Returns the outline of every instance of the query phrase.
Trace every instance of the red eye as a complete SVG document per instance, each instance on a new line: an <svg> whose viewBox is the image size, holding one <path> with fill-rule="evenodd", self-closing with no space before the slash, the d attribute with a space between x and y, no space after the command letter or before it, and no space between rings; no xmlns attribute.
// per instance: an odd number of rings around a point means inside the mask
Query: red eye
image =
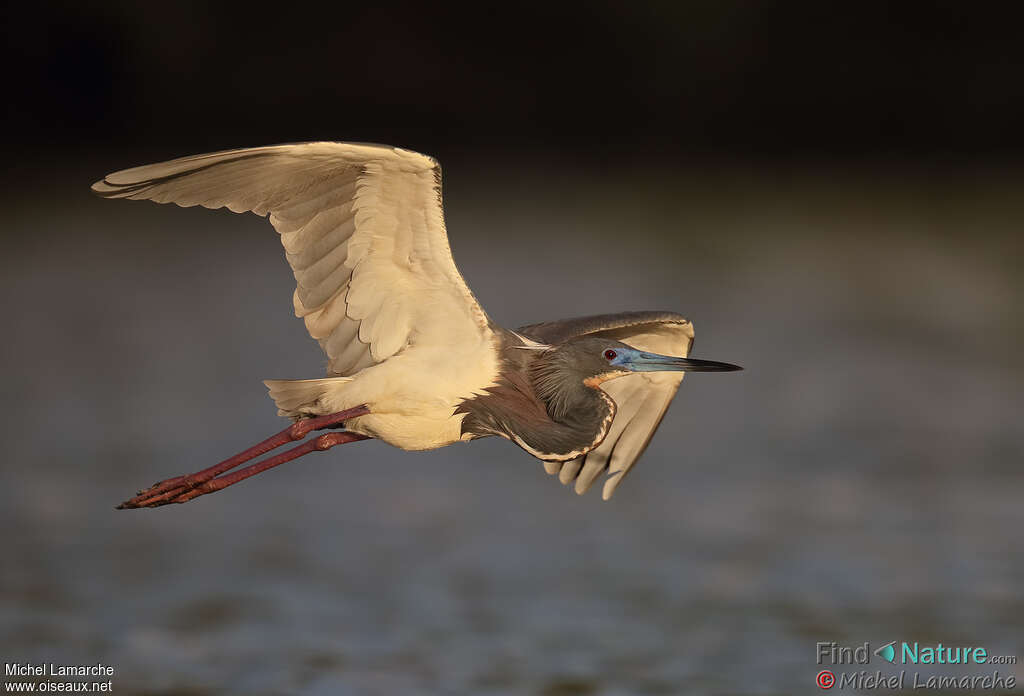
<svg viewBox="0 0 1024 696"><path fill-rule="evenodd" d="M610 361L617 357L616 350L609 349L604 352L604 357Z"/></svg>

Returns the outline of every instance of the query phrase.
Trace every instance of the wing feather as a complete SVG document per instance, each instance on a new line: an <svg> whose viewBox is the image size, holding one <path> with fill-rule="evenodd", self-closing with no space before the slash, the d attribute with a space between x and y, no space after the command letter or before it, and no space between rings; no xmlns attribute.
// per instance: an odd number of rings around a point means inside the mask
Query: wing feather
<svg viewBox="0 0 1024 696"><path fill-rule="evenodd" d="M683 373L655 372L633 374L606 382L601 386L617 404L616 416L603 442L588 454L561 465L545 466L548 473L558 473L563 484L575 480L575 492L584 494L604 471L608 473L602 492L603 499L609 499L646 448L663 418L683 378ZM631 312L618 314L598 315L531 325L517 329L517 333L542 343L558 344L580 336L602 336L623 342L638 349L686 358L692 346L694 333L692 324L681 315L671 312Z"/></svg>
<svg viewBox="0 0 1024 696"><path fill-rule="evenodd" d="M103 197L141 199L267 215L278 233L296 279L295 310L329 356L328 374L346 376L389 357L415 342L479 340L490 332L490 320L467 287L452 258L444 223L440 189L440 166L430 157L393 147L347 143L316 142L217 152L134 168L110 174L92 188Z"/></svg>

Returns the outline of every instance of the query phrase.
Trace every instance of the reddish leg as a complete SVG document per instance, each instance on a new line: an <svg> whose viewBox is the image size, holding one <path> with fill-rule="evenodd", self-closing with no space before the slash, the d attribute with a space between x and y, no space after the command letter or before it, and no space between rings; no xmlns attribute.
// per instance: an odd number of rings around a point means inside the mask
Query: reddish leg
<svg viewBox="0 0 1024 696"><path fill-rule="evenodd" d="M218 491L255 475L314 451L324 451L337 445L360 440L369 439L369 436L348 432L324 434L261 462L250 465L232 473L216 477L190 488L180 486L158 495L140 496L121 504L118 508L156 507L172 503L183 503L200 496Z"/></svg>
<svg viewBox="0 0 1024 696"><path fill-rule="evenodd" d="M346 420L369 413L365 405L332 414L298 421L279 433L213 466L195 473L161 481L119 505L118 509L156 506L172 502L185 502L193 497L215 491L302 455L317 450L325 450L338 444L367 438L353 433L334 433L323 436L257 464L252 465L234 474L216 479L229 481L180 500L182 495L211 482L221 474L263 454L290 442L300 440L313 431L343 424Z"/></svg>

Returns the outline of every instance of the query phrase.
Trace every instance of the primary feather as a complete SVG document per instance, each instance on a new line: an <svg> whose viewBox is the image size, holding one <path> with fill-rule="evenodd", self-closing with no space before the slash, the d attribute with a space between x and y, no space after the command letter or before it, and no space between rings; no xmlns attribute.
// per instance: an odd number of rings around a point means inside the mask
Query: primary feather
<svg viewBox="0 0 1024 696"><path fill-rule="evenodd" d="M344 143L318 142L234 150L183 158L113 173L92 186L103 197L147 200L268 215L278 233L296 280L295 311L328 355L330 375L346 376L389 358L412 341L452 341L468 336L479 337L490 322L454 264L443 221L440 166L430 157L395 147Z"/></svg>

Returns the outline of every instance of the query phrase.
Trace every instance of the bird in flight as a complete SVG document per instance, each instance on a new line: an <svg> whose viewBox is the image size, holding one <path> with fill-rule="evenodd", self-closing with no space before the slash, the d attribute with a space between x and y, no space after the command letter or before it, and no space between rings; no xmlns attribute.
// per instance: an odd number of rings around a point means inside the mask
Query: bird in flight
<svg viewBox="0 0 1024 696"><path fill-rule="evenodd" d="M694 336L692 324L676 312L627 312L545 322L508 330L494 323L475 298L453 261L443 218L440 165L433 158L397 147L335 142L312 142L216 152L123 170L96 182L91 189L101 197L138 199L267 215L279 235L296 280L294 310L328 356L327 378L265 381L281 415L294 421L287 429L205 470L161 481L117 506L122 509L184 503L311 452L372 437L406 450L427 450L488 436L505 437L544 463L545 470L582 494L606 471L602 497L608 500L642 453L662 419L686 371L729 371L742 369L732 364L687 358ZM260 462L237 468L264 454L321 430L328 431Z"/></svg>

